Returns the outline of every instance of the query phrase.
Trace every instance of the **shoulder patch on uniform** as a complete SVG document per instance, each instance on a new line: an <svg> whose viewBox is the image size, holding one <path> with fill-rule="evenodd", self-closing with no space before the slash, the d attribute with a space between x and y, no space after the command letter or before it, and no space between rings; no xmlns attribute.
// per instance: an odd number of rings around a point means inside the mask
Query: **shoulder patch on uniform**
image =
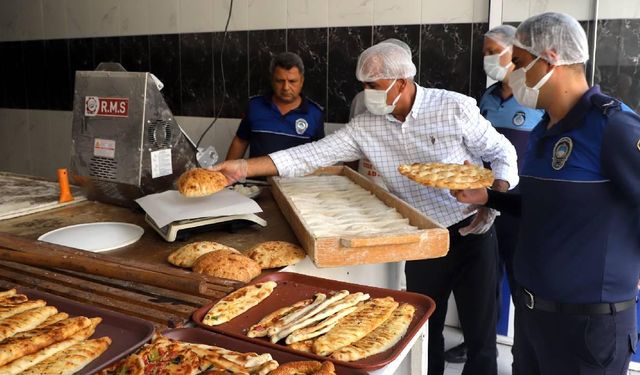
<svg viewBox="0 0 640 375"><path fill-rule="evenodd" d="M639 139L636 145L637 148L640 152L640 139Z"/></svg>
<svg viewBox="0 0 640 375"><path fill-rule="evenodd" d="M613 97L600 93L599 94L595 94L591 96L591 102L602 111L603 114L608 115L611 110L621 110L621 102Z"/></svg>

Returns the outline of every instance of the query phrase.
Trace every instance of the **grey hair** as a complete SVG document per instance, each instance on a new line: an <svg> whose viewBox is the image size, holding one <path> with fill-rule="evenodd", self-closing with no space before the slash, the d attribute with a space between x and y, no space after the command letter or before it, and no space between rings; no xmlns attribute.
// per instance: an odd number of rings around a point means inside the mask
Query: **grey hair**
<svg viewBox="0 0 640 375"><path fill-rule="evenodd" d="M273 74L277 66L287 70L294 68L292 67L297 67L301 75L304 75L304 65L302 60L297 54L290 52L285 52L277 54L273 57L270 63L269 70L270 75L274 75Z"/></svg>

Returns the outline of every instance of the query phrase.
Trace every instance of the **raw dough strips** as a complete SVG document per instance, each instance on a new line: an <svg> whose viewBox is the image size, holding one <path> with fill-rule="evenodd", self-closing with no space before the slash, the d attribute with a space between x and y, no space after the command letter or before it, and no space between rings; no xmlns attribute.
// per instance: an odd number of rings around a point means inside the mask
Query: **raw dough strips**
<svg viewBox="0 0 640 375"><path fill-rule="evenodd" d="M415 227L410 225L408 219L404 217L393 208L386 205L370 192L351 181L348 177L342 176L328 175L330 176L312 176L292 178L283 178L279 180L282 192L288 196L299 211L302 218L313 235L317 237L377 235L389 233L405 233L419 230Z"/></svg>

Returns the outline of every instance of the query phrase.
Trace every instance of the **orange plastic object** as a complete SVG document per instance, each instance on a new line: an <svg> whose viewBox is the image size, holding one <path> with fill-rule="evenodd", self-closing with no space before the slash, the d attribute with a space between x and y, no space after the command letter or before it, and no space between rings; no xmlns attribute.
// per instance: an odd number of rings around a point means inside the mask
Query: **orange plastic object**
<svg viewBox="0 0 640 375"><path fill-rule="evenodd" d="M63 203L73 201L73 197L71 193L68 178L68 173L66 168L62 168L57 170L58 178L60 189L59 203Z"/></svg>

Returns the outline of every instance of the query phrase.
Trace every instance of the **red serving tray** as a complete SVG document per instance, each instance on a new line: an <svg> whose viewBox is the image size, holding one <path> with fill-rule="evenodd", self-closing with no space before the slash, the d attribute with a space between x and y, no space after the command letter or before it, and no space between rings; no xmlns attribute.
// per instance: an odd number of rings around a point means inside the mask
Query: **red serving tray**
<svg viewBox="0 0 640 375"><path fill-rule="evenodd" d="M71 316L102 317L102 321L97 327L91 338L97 338L105 336L110 336L112 342L107 350L77 373L76 375L93 374L131 353L149 340L155 331L154 325L147 321L120 313L93 306L44 292L20 286L14 286L19 293L27 295L29 299L41 299L46 301L47 305L54 306L61 312L66 312Z"/></svg>
<svg viewBox="0 0 640 375"><path fill-rule="evenodd" d="M209 326L202 323L203 318L215 302L210 303L195 311L192 317L195 323L202 328L270 348L291 353L321 361L328 358L311 353L294 350L282 344L273 344L266 338L248 338L246 334L250 326L258 322L266 315L282 307L290 305L300 300L313 297L314 293L344 290L368 293L373 298L390 296L399 302L409 303L416 307L416 312L407 332L400 342L390 349L386 351L358 361L346 362L333 360L331 361L344 367L369 371L375 370L385 366L397 358L405 347L424 325L435 309L435 303L431 298L420 294L366 286L287 272L277 272L264 275L252 281L249 285L269 281L276 281L278 285L270 296L259 304L229 322L215 326Z"/></svg>
<svg viewBox="0 0 640 375"><path fill-rule="evenodd" d="M230 350L246 353L247 352L254 352L260 354L267 352L280 364L296 361L305 361L309 360L308 358L279 349L275 349L271 348L267 349L263 346L221 334L207 331L197 328L181 328L179 329L174 329L163 332L162 335L169 338L186 342L202 344L213 345ZM339 365L335 365L337 374L344 375L363 375L367 372L360 370Z"/></svg>

